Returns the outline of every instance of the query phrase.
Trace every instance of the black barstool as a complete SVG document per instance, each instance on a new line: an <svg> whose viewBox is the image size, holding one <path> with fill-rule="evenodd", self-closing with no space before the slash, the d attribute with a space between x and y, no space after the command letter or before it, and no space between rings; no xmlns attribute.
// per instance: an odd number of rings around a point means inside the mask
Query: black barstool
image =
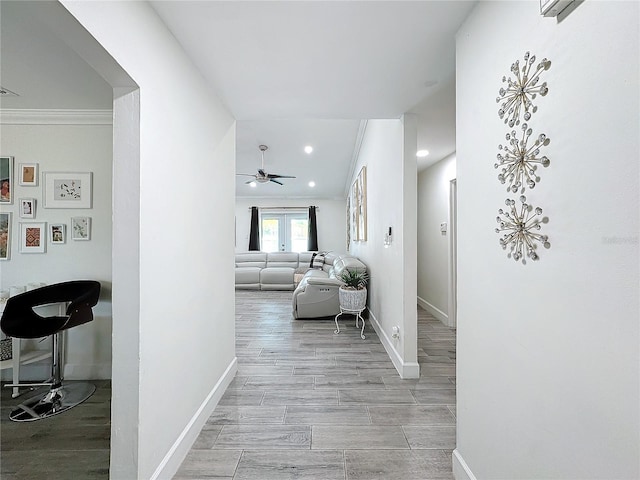
<svg viewBox="0 0 640 480"><path fill-rule="evenodd" d="M0 328L6 335L17 338L31 339L53 335L53 352L52 375L51 381L41 385L49 385L50 389L45 393L30 398L16 407L10 414L10 419L14 421L33 421L59 414L85 401L95 392L95 386L89 383L82 382L67 384L62 383L62 364L61 331L92 321L93 317L92 307L97 304L101 286L99 282L91 280L78 280L49 285L14 296L7 301L0 323ZM65 315L43 317L35 312L33 308L56 303L67 303Z"/></svg>

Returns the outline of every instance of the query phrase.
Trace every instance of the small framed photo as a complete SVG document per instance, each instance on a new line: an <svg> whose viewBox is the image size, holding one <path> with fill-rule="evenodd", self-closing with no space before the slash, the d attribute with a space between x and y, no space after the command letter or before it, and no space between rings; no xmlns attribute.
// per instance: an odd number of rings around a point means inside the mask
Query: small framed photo
<svg viewBox="0 0 640 480"><path fill-rule="evenodd" d="M38 180L38 163L24 163L19 165L19 184L22 186L37 186Z"/></svg>
<svg viewBox="0 0 640 480"><path fill-rule="evenodd" d="M0 204L13 204L13 165L14 157L0 157Z"/></svg>
<svg viewBox="0 0 640 480"><path fill-rule="evenodd" d="M65 224L49 224L49 236L51 244L64 244L66 241L66 228Z"/></svg>
<svg viewBox="0 0 640 480"><path fill-rule="evenodd" d="M35 198L21 198L19 201L19 210L21 218L35 218L36 202Z"/></svg>
<svg viewBox="0 0 640 480"><path fill-rule="evenodd" d="M63 172L43 172L44 196L44 208L92 208L92 172L69 173Z"/></svg>
<svg viewBox="0 0 640 480"><path fill-rule="evenodd" d="M0 213L0 260L10 260L11 233L11 213L7 212L8 213Z"/></svg>
<svg viewBox="0 0 640 480"><path fill-rule="evenodd" d="M71 239L78 241L85 241L90 240L91 232L91 217L73 217L71 220Z"/></svg>
<svg viewBox="0 0 640 480"><path fill-rule="evenodd" d="M20 253L45 253L46 249L46 223L42 222L33 222L29 223L20 223Z"/></svg>

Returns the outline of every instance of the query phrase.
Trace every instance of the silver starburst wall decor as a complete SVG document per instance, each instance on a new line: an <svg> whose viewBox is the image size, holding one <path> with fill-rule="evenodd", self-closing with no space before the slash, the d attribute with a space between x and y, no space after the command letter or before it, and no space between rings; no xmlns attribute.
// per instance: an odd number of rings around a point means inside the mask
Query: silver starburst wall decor
<svg viewBox="0 0 640 480"><path fill-rule="evenodd" d="M520 124L520 115L522 111L524 121L529 121L533 112L537 109L533 102L537 95L545 96L548 92L547 82L538 85L542 73L550 68L551 62L544 57L534 68L536 57L526 51L522 67L517 59L511 66L511 72L515 78L503 76L502 81L507 86L499 88L499 95L496 99L497 104L502 102L498 111L498 115L510 127Z"/></svg>
<svg viewBox="0 0 640 480"><path fill-rule="evenodd" d="M499 242L504 250L510 249L507 256L517 261L525 260L525 256L535 261L539 259L537 251L539 244L546 248L550 248L548 237L536 232L541 229L541 223L548 223L548 217L541 217L543 210L539 207L535 208L526 202L526 198L523 194L520 198L521 208L516 207L516 201L508 198L505 202L509 210L498 209L499 215L495 218L500 227L495 229L496 233L504 233Z"/></svg>
<svg viewBox="0 0 640 480"><path fill-rule="evenodd" d="M503 184L507 183L507 191L524 193L526 187L533 189L540 180L537 171L538 164L544 167L549 167L550 161L547 156L540 156L540 149L549 144L550 140L543 132L533 142L529 141L534 131L524 122L521 127L522 133L519 140L515 130L506 134L506 139L508 143L504 145L500 144L497 148L502 152L497 155L498 162L493 165L495 169L502 167L497 179Z"/></svg>
<svg viewBox="0 0 640 480"><path fill-rule="evenodd" d="M540 83L541 74L550 68L551 62L545 58L536 64L536 57L526 51L522 65L518 59L511 66L510 70L513 77L502 76L502 82L507 84L500 88L496 102L501 103L497 114L512 130L505 135L506 143L497 145L499 150L494 168L499 169L498 180L507 186L507 191L513 193L524 193L528 189L533 189L540 180L538 166L547 167L551 164L549 158L541 152L551 141L543 132L535 136L530 125L533 114L537 112L537 107L533 102L537 95L546 96L549 90L546 82ZM550 248L549 237L538 232L548 221L548 217L542 217L542 209L528 204L526 198L523 194L520 198L521 205L517 207L514 199L506 199L507 210L499 209L496 219L499 225L495 232L502 235L499 242L503 249L508 251L507 257L526 264L527 258L535 261L539 259L539 246ZM520 133L513 127L520 126Z"/></svg>

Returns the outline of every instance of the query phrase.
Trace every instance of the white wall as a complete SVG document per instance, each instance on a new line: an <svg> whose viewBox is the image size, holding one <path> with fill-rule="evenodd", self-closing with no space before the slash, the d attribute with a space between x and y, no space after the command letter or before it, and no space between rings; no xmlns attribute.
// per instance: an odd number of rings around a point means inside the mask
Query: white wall
<svg viewBox="0 0 640 480"><path fill-rule="evenodd" d="M351 253L362 259L370 271L368 302L371 317L382 340L399 372L406 378L418 375L417 352L416 269L416 162L415 158L416 130L413 118L406 127L402 120L369 120L366 129L356 165L353 182L363 166L367 166L367 190L368 240L364 242L352 242ZM389 248L384 248L384 235L391 226L394 240ZM391 340L393 326L400 326L400 340ZM409 138L413 145L405 156L405 137ZM412 211L414 221L407 221L404 214L411 215ZM413 176L413 181L405 181L405 175Z"/></svg>
<svg viewBox="0 0 640 480"><path fill-rule="evenodd" d="M320 251L329 251L346 252L346 200L315 199L311 198L297 199L283 199L238 197L236 201L236 252L244 252L248 250L251 213L249 209L251 206L266 207L302 207L307 212L309 206L314 205L318 208L316 214L318 226L318 246Z"/></svg>
<svg viewBox="0 0 640 480"><path fill-rule="evenodd" d="M67 331L66 357L64 373L66 379L94 379L111 377L111 235L112 132L111 125L94 125L50 124L35 115L27 120L37 124L13 124L11 120L4 120L1 127L0 148L3 155L14 156L13 205L2 205L2 212L12 212L11 260L1 263L0 288L7 289L13 285L25 285L31 282L44 282L48 284L77 279L93 279L102 283L101 300L94 309L94 322ZM43 207L42 172L93 172L93 200L91 209L53 209ZM46 254L20 254L20 222L47 222ZM72 216L89 216L92 220L91 241L72 241L71 236L71 220ZM38 186L19 186L18 177L19 163L39 163ZM25 366L21 372L21 380L42 380L50 371L50 362L39 366ZM66 224L66 244L50 244L48 228L51 223ZM34 219L19 218L19 198L34 198L36 202L36 214ZM27 348L50 349L50 342L32 343Z"/></svg>
<svg viewBox="0 0 640 480"><path fill-rule="evenodd" d="M417 287L419 304L446 325L449 325L449 301L448 297L449 267L448 258L451 229L447 228L446 234L441 233L440 226L442 222L449 224L449 211L450 181L456 177L456 157L453 153L418 174L418 274Z"/></svg>
<svg viewBox="0 0 640 480"><path fill-rule="evenodd" d="M120 193L131 200L131 220L139 219L139 226L131 231L133 258L139 257L137 271L131 269L129 252L122 245L123 227L132 225L119 203L114 219L114 351L117 343L125 356L134 360L128 365L114 361L113 382L114 408L120 413L112 419L111 478L169 478L175 471L235 372L234 327L233 235L220 235L220 231L233 232L234 219L235 121L209 90L207 84L149 5L141 2L87 2L63 1L64 5L139 85L139 151L136 142L135 94L125 95L116 102L115 122L132 125L131 149L119 142L113 150L120 152L115 158L114 196L118 201ZM139 275L139 295L116 294L116 276L130 270L132 276ZM137 310L139 339L117 337L116 326ZM130 369L139 371L139 398L121 391L130 387ZM139 168L127 176L127 162L139 162ZM120 403L120 390L130 404ZM211 178L221 180L211 189ZM126 139L127 129L122 128L122 138Z"/></svg>
<svg viewBox="0 0 640 480"><path fill-rule="evenodd" d="M639 131L639 2L583 2L562 22L540 16L538 1L479 3L457 35L458 300L457 423L456 478L501 479L640 479L639 356ZM493 164L507 129L498 117L495 98L512 63L527 51L553 62L541 81L548 81L549 95L535 100L539 108L529 123L536 133L543 132L552 140L546 151L552 165L541 173L541 182L527 196L534 205L542 207L550 220L543 230L550 236L551 249L541 249L540 261L521 265L508 258L498 244L495 217L509 195L497 179Z"/></svg>

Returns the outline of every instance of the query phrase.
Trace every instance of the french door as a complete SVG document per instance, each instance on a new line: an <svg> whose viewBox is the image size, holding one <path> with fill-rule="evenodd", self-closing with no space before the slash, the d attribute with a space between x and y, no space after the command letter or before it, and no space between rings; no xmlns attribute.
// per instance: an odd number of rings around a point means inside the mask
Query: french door
<svg viewBox="0 0 640 480"><path fill-rule="evenodd" d="M308 214L306 213L263 213L261 216L261 250L267 252L283 251L300 252L307 250L308 227Z"/></svg>

